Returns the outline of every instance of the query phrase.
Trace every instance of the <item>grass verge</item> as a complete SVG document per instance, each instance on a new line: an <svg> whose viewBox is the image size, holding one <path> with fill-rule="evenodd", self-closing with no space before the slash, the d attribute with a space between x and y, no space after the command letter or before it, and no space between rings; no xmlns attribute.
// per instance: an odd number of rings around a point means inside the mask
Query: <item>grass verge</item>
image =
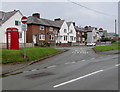
<svg viewBox="0 0 120 92"><path fill-rule="evenodd" d="M113 43L112 45L102 46L97 46L93 48L94 50L104 52L102 51L107 51L116 50L120 49L120 43Z"/></svg>
<svg viewBox="0 0 120 92"><path fill-rule="evenodd" d="M4 64L9 63L13 63L24 62L31 61L42 58L46 56L48 56L62 51L60 50L48 47L44 47L46 48L26 48L26 50L27 58L23 58L23 49L16 50L12 50L4 49L2 51L2 63Z"/></svg>

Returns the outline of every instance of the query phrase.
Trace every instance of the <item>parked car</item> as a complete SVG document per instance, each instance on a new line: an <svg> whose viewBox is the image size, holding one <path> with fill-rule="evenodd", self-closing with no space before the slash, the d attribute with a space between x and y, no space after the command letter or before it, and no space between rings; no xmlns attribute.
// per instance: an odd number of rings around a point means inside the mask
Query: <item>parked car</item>
<svg viewBox="0 0 120 92"><path fill-rule="evenodd" d="M90 46L96 46L96 43L92 42L89 42L85 45Z"/></svg>

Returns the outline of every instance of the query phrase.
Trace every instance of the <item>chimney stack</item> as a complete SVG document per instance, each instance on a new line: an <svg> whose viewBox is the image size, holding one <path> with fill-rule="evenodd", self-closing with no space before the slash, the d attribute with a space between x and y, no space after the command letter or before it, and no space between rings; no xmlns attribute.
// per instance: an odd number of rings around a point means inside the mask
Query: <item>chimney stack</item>
<svg viewBox="0 0 120 92"><path fill-rule="evenodd" d="M61 19L62 18L58 18L54 19L54 21L60 21Z"/></svg>
<svg viewBox="0 0 120 92"><path fill-rule="evenodd" d="M34 17L40 18L40 14L39 13L35 13L31 15Z"/></svg>
<svg viewBox="0 0 120 92"><path fill-rule="evenodd" d="M73 26L75 26L75 22L73 22Z"/></svg>

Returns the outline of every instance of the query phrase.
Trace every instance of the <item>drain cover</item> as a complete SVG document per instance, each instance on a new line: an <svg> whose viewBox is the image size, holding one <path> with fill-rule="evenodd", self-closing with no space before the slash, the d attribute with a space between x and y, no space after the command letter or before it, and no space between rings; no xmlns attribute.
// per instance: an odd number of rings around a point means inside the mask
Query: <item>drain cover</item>
<svg viewBox="0 0 120 92"><path fill-rule="evenodd" d="M25 77L33 79L42 77L51 75L55 75L52 73L43 72L34 74L28 75L25 76Z"/></svg>

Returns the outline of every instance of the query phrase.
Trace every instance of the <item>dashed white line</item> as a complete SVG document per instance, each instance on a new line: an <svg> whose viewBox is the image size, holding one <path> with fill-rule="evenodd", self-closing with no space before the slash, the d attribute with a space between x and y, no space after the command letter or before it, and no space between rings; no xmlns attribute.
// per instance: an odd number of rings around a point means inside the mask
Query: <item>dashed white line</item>
<svg viewBox="0 0 120 92"><path fill-rule="evenodd" d="M46 68L52 68L57 66L55 65L53 65Z"/></svg>
<svg viewBox="0 0 120 92"><path fill-rule="evenodd" d="M31 71L23 71L23 73L29 72Z"/></svg>
<svg viewBox="0 0 120 92"><path fill-rule="evenodd" d="M84 61L86 60L82 60L80 61Z"/></svg>
<svg viewBox="0 0 120 92"><path fill-rule="evenodd" d="M75 62L70 62L73 63L77 63Z"/></svg>
<svg viewBox="0 0 120 92"><path fill-rule="evenodd" d="M30 70L33 71L37 71L37 69L32 69L34 70Z"/></svg>
<svg viewBox="0 0 120 92"><path fill-rule="evenodd" d="M104 70L101 70L94 72L80 77L67 81L54 86L53 85L54 88L65 85L66 84L79 80L84 78L98 73L103 71Z"/></svg>
<svg viewBox="0 0 120 92"><path fill-rule="evenodd" d="M96 58L91 58L91 60L95 59Z"/></svg>

